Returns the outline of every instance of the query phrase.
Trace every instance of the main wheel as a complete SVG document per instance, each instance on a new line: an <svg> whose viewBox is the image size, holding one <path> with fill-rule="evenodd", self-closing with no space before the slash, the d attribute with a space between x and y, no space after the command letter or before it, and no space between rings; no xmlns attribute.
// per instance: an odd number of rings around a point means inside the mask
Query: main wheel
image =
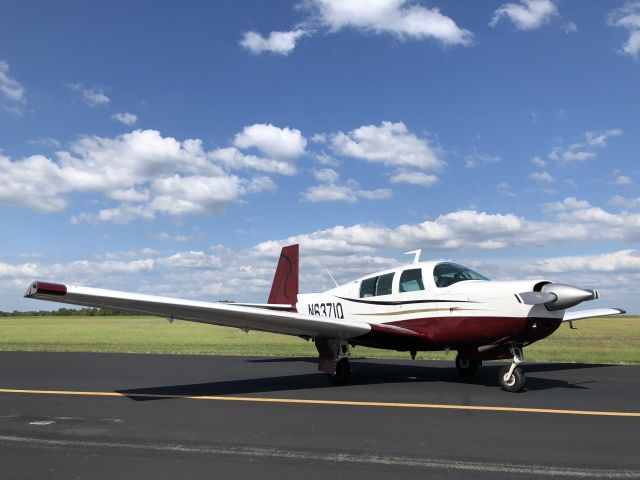
<svg viewBox="0 0 640 480"><path fill-rule="evenodd" d="M516 367L513 371L510 377L507 377L511 366L505 366L500 369L499 374L499 381L501 386L503 390L511 392L518 392L523 389L526 382L526 378L520 367Z"/></svg>
<svg viewBox="0 0 640 480"><path fill-rule="evenodd" d="M458 353L455 360L455 364L459 374L464 377L471 377L475 374L482 363L480 360L471 359L463 357L460 353Z"/></svg>
<svg viewBox="0 0 640 480"><path fill-rule="evenodd" d="M341 385L348 383L351 373L350 363L348 358L342 358L337 362L335 374L329 374L330 379L332 383L336 384Z"/></svg>

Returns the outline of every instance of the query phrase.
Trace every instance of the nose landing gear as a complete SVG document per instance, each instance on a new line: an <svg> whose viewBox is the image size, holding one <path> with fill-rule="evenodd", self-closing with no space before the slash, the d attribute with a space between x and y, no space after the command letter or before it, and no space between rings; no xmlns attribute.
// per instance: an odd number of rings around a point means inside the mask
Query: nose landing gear
<svg viewBox="0 0 640 480"><path fill-rule="evenodd" d="M510 344L509 349L513 357L511 365L502 367L499 372L499 381L503 390L515 393L521 391L524 387L526 382L526 378L522 370L518 365L524 362L524 358L522 348L515 344Z"/></svg>

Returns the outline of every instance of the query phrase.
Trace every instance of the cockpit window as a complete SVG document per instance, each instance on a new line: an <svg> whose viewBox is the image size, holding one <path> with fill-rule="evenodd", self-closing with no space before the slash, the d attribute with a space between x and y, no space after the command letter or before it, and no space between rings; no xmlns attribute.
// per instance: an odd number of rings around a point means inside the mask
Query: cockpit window
<svg viewBox="0 0 640 480"><path fill-rule="evenodd" d="M433 272L434 280L437 287L447 287L458 282L468 280L489 280L489 279L478 273L463 266L452 263L441 263L436 265Z"/></svg>
<svg viewBox="0 0 640 480"><path fill-rule="evenodd" d="M402 272L400 279L400 285L399 292L407 292L424 290L424 286L422 276L422 269L410 269Z"/></svg>

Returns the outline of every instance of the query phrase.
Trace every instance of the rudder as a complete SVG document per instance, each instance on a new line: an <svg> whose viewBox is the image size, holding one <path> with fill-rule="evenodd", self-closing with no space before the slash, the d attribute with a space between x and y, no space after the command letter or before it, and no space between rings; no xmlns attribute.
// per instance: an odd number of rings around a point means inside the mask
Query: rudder
<svg viewBox="0 0 640 480"><path fill-rule="evenodd" d="M269 304L290 304L294 309L297 302L299 279L299 244L287 246L282 248L276 271L274 277L268 301Z"/></svg>

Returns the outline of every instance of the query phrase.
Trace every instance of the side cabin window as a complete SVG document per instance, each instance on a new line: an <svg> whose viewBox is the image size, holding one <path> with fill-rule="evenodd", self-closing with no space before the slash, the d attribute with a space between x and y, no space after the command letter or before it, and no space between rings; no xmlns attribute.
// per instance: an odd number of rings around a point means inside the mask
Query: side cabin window
<svg viewBox="0 0 640 480"><path fill-rule="evenodd" d="M374 296L392 294L392 288L394 272L387 274L366 279L361 282L360 289L360 298L365 298Z"/></svg>
<svg viewBox="0 0 640 480"><path fill-rule="evenodd" d="M421 269L410 269L402 272L400 279L400 292L408 292L424 290L424 287Z"/></svg>

